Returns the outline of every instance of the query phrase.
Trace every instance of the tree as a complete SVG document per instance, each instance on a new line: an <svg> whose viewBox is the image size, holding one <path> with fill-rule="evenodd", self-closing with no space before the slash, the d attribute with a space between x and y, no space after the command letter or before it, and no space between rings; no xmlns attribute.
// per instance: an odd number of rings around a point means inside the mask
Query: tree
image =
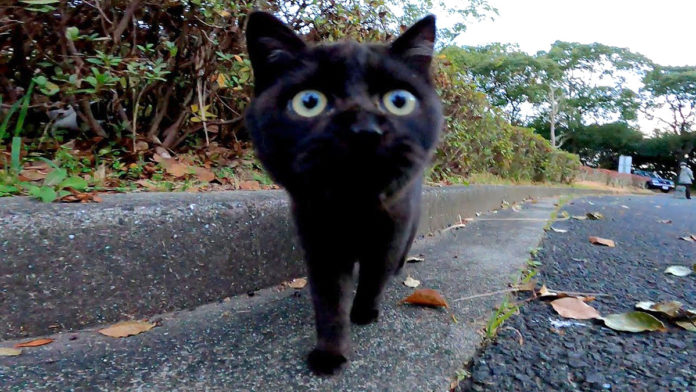
<svg viewBox="0 0 696 392"><path fill-rule="evenodd" d="M536 102L543 89L539 82L539 63L534 57L522 52L516 46L501 44L492 44L484 47L448 47L443 51L456 67L466 74L480 90L486 93L492 105L503 108L508 116L509 121L514 125L520 125L522 121L522 111L524 103L532 103Z"/></svg>
<svg viewBox="0 0 696 392"><path fill-rule="evenodd" d="M600 125L594 124L586 126L579 126L567 139L563 149L579 155L583 163L589 166L616 169L618 161L619 155L635 155L643 140L643 134L624 122L614 122Z"/></svg>
<svg viewBox="0 0 696 392"><path fill-rule="evenodd" d="M671 118L664 118L660 116L652 115L667 126L674 134L683 135L696 130L696 66L674 67L656 66L646 74L643 80L644 84L643 92L647 93L651 97L647 100L646 107L654 112L657 108L667 108L671 113Z"/></svg>

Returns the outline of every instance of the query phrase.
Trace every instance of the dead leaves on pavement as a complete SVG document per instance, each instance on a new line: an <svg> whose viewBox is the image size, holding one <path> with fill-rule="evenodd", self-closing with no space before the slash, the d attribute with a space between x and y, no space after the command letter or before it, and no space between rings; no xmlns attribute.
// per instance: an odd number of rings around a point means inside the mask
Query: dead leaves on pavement
<svg viewBox="0 0 696 392"><path fill-rule="evenodd" d="M115 338L121 338L136 335L150 330L155 327L155 323L151 323L144 321L132 320L118 323L106 328L98 330L99 333L103 335Z"/></svg>

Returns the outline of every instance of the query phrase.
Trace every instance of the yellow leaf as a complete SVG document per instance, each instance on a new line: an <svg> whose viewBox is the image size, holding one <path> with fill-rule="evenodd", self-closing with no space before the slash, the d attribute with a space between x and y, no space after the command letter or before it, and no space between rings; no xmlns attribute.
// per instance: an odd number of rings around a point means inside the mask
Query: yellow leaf
<svg viewBox="0 0 696 392"><path fill-rule="evenodd" d="M233 56L236 61L239 62L243 62L243 58L242 60L241 56L237 55L235 55Z"/></svg>
<svg viewBox="0 0 696 392"><path fill-rule="evenodd" d="M216 81L219 87L226 87L227 85L227 80L224 74L221 73L217 75Z"/></svg>
<svg viewBox="0 0 696 392"><path fill-rule="evenodd" d="M1 348L0 349L0 356L16 356L21 354L23 350L14 348L7 348L3 347Z"/></svg>
<svg viewBox="0 0 696 392"><path fill-rule="evenodd" d="M156 325L148 322L134 320L132 321L127 321L118 323L106 328L99 330L98 332L106 336L117 338L120 338L135 335L148 331Z"/></svg>
<svg viewBox="0 0 696 392"><path fill-rule="evenodd" d="M307 279L305 278L295 278L287 284L290 287L296 289L300 289L304 288L307 284Z"/></svg>

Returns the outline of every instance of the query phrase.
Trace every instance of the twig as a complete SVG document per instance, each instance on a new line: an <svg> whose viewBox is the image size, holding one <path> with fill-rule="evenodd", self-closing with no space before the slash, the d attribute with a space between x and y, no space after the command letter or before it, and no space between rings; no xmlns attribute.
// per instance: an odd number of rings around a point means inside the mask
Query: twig
<svg viewBox="0 0 696 392"><path fill-rule="evenodd" d="M209 146L209 139L207 125L206 112L204 104L201 79L198 77L197 84L197 90L199 105L199 110L203 126L205 137L206 143L206 147Z"/></svg>
<svg viewBox="0 0 696 392"><path fill-rule="evenodd" d="M512 292L519 291L518 289L514 288L509 288L511 289L507 289L490 292L466 297L459 298L451 301L451 302L455 302L467 300L484 297L500 294Z"/></svg>

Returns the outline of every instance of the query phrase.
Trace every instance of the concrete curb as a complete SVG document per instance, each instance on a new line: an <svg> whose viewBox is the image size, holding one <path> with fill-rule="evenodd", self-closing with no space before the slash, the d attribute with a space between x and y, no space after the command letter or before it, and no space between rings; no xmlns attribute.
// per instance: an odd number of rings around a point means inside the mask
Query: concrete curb
<svg viewBox="0 0 696 392"><path fill-rule="evenodd" d="M0 339L39 335L188 308L276 284L304 274L302 256L289 214L287 196L281 191L199 193L146 193L107 195L101 204L43 204L24 198L0 199ZM512 202L534 197L598 193L590 190L525 186L480 186L430 188L425 191L422 220L418 235L437 231L477 212L498 208L503 200Z"/></svg>

